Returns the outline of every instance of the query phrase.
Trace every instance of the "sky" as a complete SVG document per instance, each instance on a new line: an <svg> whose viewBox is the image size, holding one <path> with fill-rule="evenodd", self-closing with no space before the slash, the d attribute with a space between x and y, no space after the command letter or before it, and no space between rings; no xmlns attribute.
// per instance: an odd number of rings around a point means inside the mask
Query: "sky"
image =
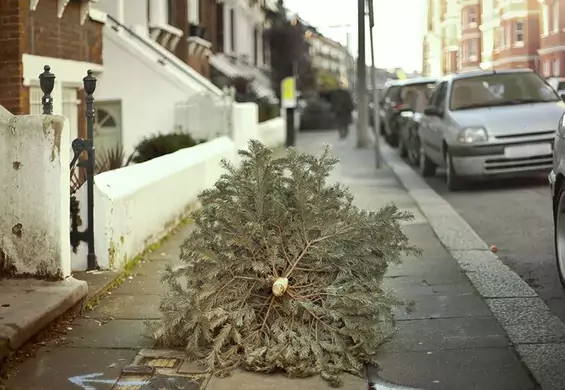
<svg viewBox="0 0 565 390"><path fill-rule="evenodd" d="M375 16L374 38L375 42L375 58L376 66L380 68L387 68L400 67L409 72L415 70L421 71L422 61L422 44L425 28L426 0L373 0ZM325 35L346 45L347 32L351 32L352 53L357 56L357 1L353 0L284 0L285 6L290 10L296 12L307 22L316 27ZM370 54L369 35L366 39L367 63L370 66ZM341 25L351 25L351 27L336 27Z"/></svg>

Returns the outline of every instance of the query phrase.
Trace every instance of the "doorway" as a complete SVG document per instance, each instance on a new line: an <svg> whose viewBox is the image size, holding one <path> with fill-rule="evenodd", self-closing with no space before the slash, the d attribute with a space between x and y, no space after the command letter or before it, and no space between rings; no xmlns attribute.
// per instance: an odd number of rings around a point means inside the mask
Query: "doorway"
<svg viewBox="0 0 565 390"><path fill-rule="evenodd" d="M94 129L94 145L97 152L101 154L116 148L121 145L122 139L122 122L121 101L114 101L110 102L96 102L96 107Z"/></svg>

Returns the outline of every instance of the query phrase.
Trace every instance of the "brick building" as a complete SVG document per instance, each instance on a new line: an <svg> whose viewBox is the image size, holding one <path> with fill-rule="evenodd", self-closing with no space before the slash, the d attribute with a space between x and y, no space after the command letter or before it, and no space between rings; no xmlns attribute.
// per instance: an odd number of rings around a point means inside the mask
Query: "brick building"
<svg viewBox="0 0 565 390"><path fill-rule="evenodd" d="M459 66L459 61L461 34L460 21L461 23L461 15L458 0L441 0L440 4L442 47L442 73L446 74L455 72Z"/></svg>
<svg viewBox="0 0 565 390"><path fill-rule="evenodd" d="M169 0L170 5L169 24L181 30L184 38L180 40L173 51L178 57L207 78L211 77L210 71L209 56L211 51L223 51L223 28L224 16L223 3L215 1L201 0Z"/></svg>
<svg viewBox="0 0 565 390"><path fill-rule="evenodd" d="M540 5L538 0L522 0L518 1L498 0L497 10L500 16L499 26L495 30L495 35L493 59L493 67L498 69L519 68L527 68L538 69L538 55L537 51L540 43L540 30L539 26L540 12Z"/></svg>
<svg viewBox="0 0 565 390"><path fill-rule="evenodd" d="M428 6L441 7L440 11L443 15L442 46L441 52L445 55L442 61L443 74L455 71L462 71L481 68L486 69L492 68L499 69L528 67L536 70L546 76L565 76L565 13L560 12L561 0L441 0L440 5L434 0L428 0ZM427 69L431 69L430 58L438 58L439 49L427 45L424 55L428 62ZM453 55L444 54L458 52L457 67L450 66L453 62ZM455 7L461 18L455 24L452 17ZM460 31L458 43L454 44L457 27ZM428 22L428 35L431 27ZM434 14L428 9L428 15Z"/></svg>
<svg viewBox="0 0 565 390"><path fill-rule="evenodd" d="M84 129L81 96L82 80L88 69L102 71L102 31L104 18L96 18L96 13L90 14L90 1L78 1L36 0L29 1L12 0L1 0L0 5L0 81L0 104L15 114L41 113L41 94L38 77L46 64L50 65L58 78L53 92L54 102L54 112L68 116L71 127L71 136Z"/></svg>
<svg viewBox="0 0 565 390"><path fill-rule="evenodd" d="M540 13L540 28L541 36L540 47L538 51L540 59L540 71L545 77L556 76L565 76L565 13L560 11L565 9L565 4L560 0L545 0L540 3L541 8Z"/></svg>
<svg viewBox="0 0 565 390"><path fill-rule="evenodd" d="M461 31L461 36L459 46L459 69L478 69L481 62L481 53L482 51L480 26L481 24L481 5L480 0L464 0L460 2L460 11L461 17L460 21Z"/></svg>

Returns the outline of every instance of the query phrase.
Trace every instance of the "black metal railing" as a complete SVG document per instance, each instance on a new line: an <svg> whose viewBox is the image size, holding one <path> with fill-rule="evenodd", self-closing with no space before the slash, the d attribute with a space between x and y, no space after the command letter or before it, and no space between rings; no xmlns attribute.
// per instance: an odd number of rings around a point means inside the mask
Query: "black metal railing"
<svg viewBox="0 0 565 390"><path fill-rule="evenodd" d="M72 176L76 168L84 168L86 172L87 196L87 225L84 231L78 230L81 223L79 214L80 212L80 207L75 195L76 189L71 190L70 214L71 222L70 238L72 249L76 252L80 242L86 242L88 247L87 262L87 270L93 270L98 269L95 252L94 239L94 172L95 162L94 133L94 119L95 115L94 102L94 94L97 80L92 71L88 69L87 76L83 78L83 84L85 95L87 137L84 139L79 137L72 141L71 145L73 152L73 157L70 163L70 174ZM43 115L53 115L53 100L51 94L54 88L56 76L50 71L50 67L47 64L44 68L44 72L39 75L40 85L43 95L42 99ZM86 152L86 158L81 158L84 152Z"/></svg>

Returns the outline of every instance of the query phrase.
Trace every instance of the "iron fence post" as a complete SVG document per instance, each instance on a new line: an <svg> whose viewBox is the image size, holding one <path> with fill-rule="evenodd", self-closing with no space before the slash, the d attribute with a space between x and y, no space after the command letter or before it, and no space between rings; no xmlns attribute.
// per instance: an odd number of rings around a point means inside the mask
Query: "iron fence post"
<svg viewBox="0 0 565 390"><path fill-rule="evenodd" d="M55 79L55 75L50 72L50 66L45 64L44 68L44 72L39 75L40 87L43 93L42 100L43 115L53 115L53 100L51 94L54 88Z"/></svg>
<svg viewBox="0 0 565 390"><path fill-rule="evenodd" d="M95 159L94 136L94 118L95 114L94 105L94 98L93 94L96 88L97 79L93 75L92 71L88 69L87 76L83 78L83 83L85 92L87 136L86 144L87 148L87 163L86 167L87 179L87 213L88 225L86 233L86 237L88 248L87 262L88 270L93 270L98 269L95 252L94 239L94 173Z"/></svg>

